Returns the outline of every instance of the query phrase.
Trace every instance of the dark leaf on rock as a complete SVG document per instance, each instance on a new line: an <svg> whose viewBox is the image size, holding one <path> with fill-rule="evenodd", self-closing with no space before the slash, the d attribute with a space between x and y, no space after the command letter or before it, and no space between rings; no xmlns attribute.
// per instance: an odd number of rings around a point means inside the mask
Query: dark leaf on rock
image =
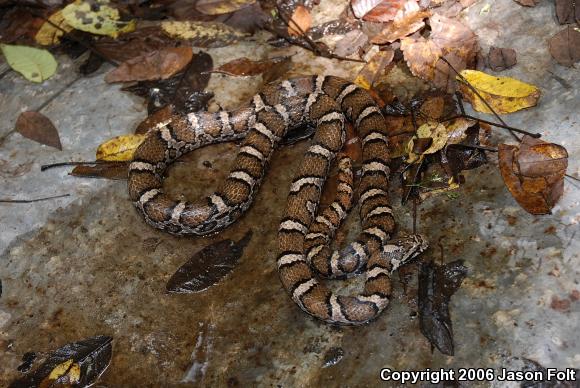
<svg viewBox="0 0 580 388"><path fill-rule="evenodd" d="M549 51L553 58L561 65L571 67L580 60L580 31L576 28L572 26L568 26L567 28L559 32L549 40Z"/></svg>
<svg viewBox="0 0 580 388"><path fill-rule="evenodd" d="M84 340L68 344L50 353L42 364L37 368L23 377L11 383L10 388L22 388L27 387L71 385L84 387L92 385L106 369L109 365L112 355L112 338L107 336L97 336ZM70 362L68 369L64 369L57 379L48 379L55 368L62 367L66 362ZM69 380L73 374L77 379L73 381ZM74 369L76 373L71 373Z"/></svg>
<svg viewBox="0 0 580 388"><path fill-rule="evenodd" d="M117 62L124 62L128 60L147 53L164 48L175 46L175 40L169 37L157 26L150 26L137 29L133 32L121 35L116 39L108 37L104 37L95 42L96 49L107 58Z"/></svg>
<svg viewBox="0 0 580 388"><path fill-rule="evenodd" d="M500 71L511 68L517 63L515 50L510 48L500 48L491 46L489 51L487 60L488 64L488 67L494 71Z"/></svg>
<svg viewBox="0 0 580 388"><path fill-rule="evenodd" d="M20 364L17 368L18 372L25 373L29 371L37 358L37 354L33 352L27 352L23 355L22 360L22 364Z"/></svg>
<svg viewBox="0 0 580 388"><path fill-rule="evenodd" d="M88 178L102 178L116 180L126 180L128 176L128 170L129 162L121 162L112 161L108 162L96 163L92 165L80 165L75 167L69 175Z"/></svg>
<svg viewBox="0 0 580 388"><path fill-rule="evenodd" d="M89 75L97 71L104 62L103 58L91 52L88 57L79 67L79 72L83 75Z"/></svg>
<svg viewBox="0 0 580 388"><path fill-rule="evenodd" d="M342 348L338 347L332 347L325 353L324 357L323 368L333 366L337 364L341 361L344 356L344 351Z"/></svg>
<svg viewBox="0 0 580 388"><path fill-rule="evenodd" d="M105 76L105 80L110 83L117 82L126 82L148 80L168 79L185 68L192 59L193 52L191 47L183 46L184 47L168 48L162 49L150 52L128 60L124 62L118 67L110 72Z"/></svg>
<svg viewBox="0 0 580 388"><path fill-rule="evenodd" d="M255 2L249 6L241 9L231 14L223 15L227 17L224 22L227 25L237 30L247 33L252 34L258 30L262 29L269 17L262 9L259 3Z"/></svg>
<svg viewBox="0 0 580 388"><path fill-rule="evenodd" d="M58 131L51 121L47 117L40 113L32 111L22 112L16 121L15 130L23 136L42 144L62 150L61 142L59 136Z"/></svg>
<svg viewBox="0 0 580 388"><path fill-rule="evenodd" d="M539 5L539 0L515 0L517 3L523 6L530 7L535 7L538 3Z"/></svg>
<svg viewBox="0 0 580 388"><path fill-rule="evenodd" d="M484 151L475 147L480 146L480 127L476 124L465 131L466 135L466 139L460 143L448 145L445 149L445 160L444 167L448 166L450 174L451 174L457 182L459 178L458 174L462 171L476 168L487 163L487 158Z"/></svg>
<svg viewBox="0 0 580 388"><path fill-rule="evenodd" d="M177 293L191 293L200 292L219 282L219 281L233 270L242 254L245 247L251 239L252 232L248 231L242 239L237 242L228 239L217 242L204 248L193 256L177 270L167 283L166 288L168 292Z"/></svg>
<svg viewBox="0 0 580 388"><path fill-rule="evenodd" d="M520 370L525 373L528 372L540 372L545 378L541 380L527 381L522 382L521 388L577 388L578 386L577 381L556 381L547 379L548 371L546 367L533 360L522 357L513 357L511 361L521 361L523 365ZM580 376L580 369L572 368L576 376ZM509 369L515 369L514 365L510 365Z"/></svg>
<svg viewBox="0 0 580 388"><path fill-rule="evenodd" d="M419 275L419 281L418 298L420 329L424 336L442 353L448 355L454 355L454 348L452 324L449 311L449 305L451 296L457 291L466 275L468 270L463 264L463 260L457 260L450 263L440 266L430 262L423 263Z"/></svg>
<svg viewBox="0 0 580 388"><path fill-rule="evenodd" d="M524 135L520 147L516 146L503 144L499 144L499 166L502 177L511 194L524 209L533 215L548 214L563 194L564 180L568 155L566 149L558 145L529 137Z"/></svg>
<svg viewBox="0 0 580 388"><path fill-rule="evenodd" d="M209 81L210 76L209 72L213 67L213 61L210 55L204 52L200 52L194 55L190 63L184 71L166 80L139 82L133 85L123 88L123 90L131 92L139 96L147 99L148 107L148 111L150 114L160 109L169 104L173 105L175 112L193 112L198 111L206 107L213 94L204 91Z"/></svg>
<svg viewBox="0 0 580 388"><path fill-rule="evenodd" d="M558 20L560 24L567 24L580 23L580 8L575 0L556 0L556 13Z"/></svg>
<svg viewBox="0 0 580 388"><path fill-rule="evenodd" d="M290 59L290 57L276 57L268 59L256 61L250 60L249 58L243 57L244 58L239 58L224 64L217 69L212 71L218 73L222 73L234 76L254 76L265 72Z"/></svg>
<svg viewBox="0 0 580 388"><path fill-rule="evenodd" d="M283 57L286 58L276 66L271 67L263 73L262 78L264 83L268 83L276 80L284 76L291 69L292 65L292 61L291 57Z"/></svg>

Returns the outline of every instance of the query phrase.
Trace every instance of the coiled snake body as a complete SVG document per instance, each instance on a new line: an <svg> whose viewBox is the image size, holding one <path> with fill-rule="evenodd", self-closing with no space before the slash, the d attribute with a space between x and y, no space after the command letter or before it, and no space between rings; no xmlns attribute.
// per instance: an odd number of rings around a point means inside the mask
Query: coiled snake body
<svg viewBox="0 0 580 388"><path fill-rule="evenodd" d="M420 236L411 236L389 241L395 225L388 199L389 159L386 124L380 110L367 92L348 81L332 76L313 76L292 79L269 85L252 99L250 104L232 112L176 114L153 130L136 152L129 169L129 196L148 224L176 235L205 235L225 228L237 219L250 205L264 175L269 159L280 140L289 129L307 122L316 123L317 130L292 182L284 216L280 224L278 270L283 285L297 304L310 315L332 324L363 324L373 319L387 306L390 293L390 273L403 263L423 251L426 245ZM183 154L205 145L244 138L230 175L216 192L201 202L174 201L163 192L163 175L167 167ZM341 251L333 251L329 246L335 231L344 218L352 203L352 173L350 159L343 157L339 159L339 182L335 201L322 211L318 211L320 194L332 163L345 141L345 120L351 120L362 142L362 175L359 188L359 198L362 232L357 239ZM342 278L365 271L366 275L364 291L358 296L344 296L333 293L315 277Z"/></svg>

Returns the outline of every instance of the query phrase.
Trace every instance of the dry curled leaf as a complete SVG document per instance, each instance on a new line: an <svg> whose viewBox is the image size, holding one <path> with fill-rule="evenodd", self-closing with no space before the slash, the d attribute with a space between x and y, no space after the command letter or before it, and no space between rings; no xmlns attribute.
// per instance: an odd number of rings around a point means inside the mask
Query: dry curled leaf
<svg viewBox="0 0 580 388"><path fill-rule="evenodd" d="M562 195L564 183L564 177L568 162L568 154L565 148L559 145L542 141L528 136L524 136L520 145L516 146L503 144L499 144L499 166L502 177L511 194L524 209L533 215L548 214Z"/></svg>
<svg viewBox="0 0 580 388"><path fill-rule="evenodd" d="M299 36L309 30L312 24L312 17L308 9L302 5L298 5L295 9L289 21L288 26L288 34L292 36Z"/></svg>
<svg viewBox="0 0 580 388"><path fill-rule="evenodd" d="M183 69L191 60L193 56L193 52L191 47L179 47L175 48L167 48L151 52L131 59L126 61L106 75L105 80L110 83L115 82L121 82L150 80L165 79L169 78Z"/></svg>
<svg viewBox="0 0 580 388"><path fill-rule="evenodd" d="M394 20L398 12L402 10L407 0L383 0L376 6L363 16L363 20L371 22L380 22L385 23Z"/></svg>
<svg viewBox="0 0 580 388"><path fill-rule="evenodd" d="M15 130L23 136L42 144L62 150L62 147L58 132L56 128L49 118L38 112L32 111L22 112L16 121Z"/></svg>
<svg viewBox="0 0 580 388"><path fill-rule="evenodd" d="M464 70L460 73L470 85L476 89L483 99L498 113L510 113L536 105L541 95L540 91L536 86L508 77L498 77L474 70ZM466 100L470 102L474 109L479 112L486 113L492 113L482 100L473 91L463 80L460 84L460 90Z"/></svg>
<svg viewBox="0 0 580 388"><path fill-rule="evenodd" d="M508 69L512 67L517 63L516 54L515 50L510 48L500 48L492 46L489 51L488 55L487 60L488 67L494 71L500 71Z"/></svg>
<svg viewBox="0 0 580 388"><path fill-rule="evenodd" d="M381 0L351 0L351 6L354 14L357 18L361 18L378 5L383 1Z"/></svg>
<svg viewBox="0 0 580 388"><path fill-rule="evenodd" d="M429 11L422 11L415 1L407 1L404 5L403 9L398 11L393 21L387 24L385 28L377 35L372 38L371 42L375 44L383 44L390 43L407 36L423 28L425 24L423 20L430 16Z"/></svg>
<svg viewBox="0 0 580 388"><path fill-rule="evenodd" d="M254 4L257 0L200 0L195 3L195 8L200 12L207 15L219 15L234 12Z"/></svg>
<svg viewBox="0 0 580 388"><path fill-rule="evenodd" d="M384 69L392 63L394 56L394 51L390 49L377 52L365 65L358 74L354 82L356 84L367 90L371 88L375 80L382 74L386 72Z"/></svg>
<svg viewBox="0 0 580 388"><path fill-rule="evenodd" d="M563 30L554 35L549 41L549 51L553 58L561 65L571 67L580 60L580 32L577 27L569 26Z"/></svg>
<svg viewBox="0 0 580 388"><path fill-rule="evenodd" d="M188 40L193 46L211 48L227 46L235 42L248 35L223 23L211 22L175 21L166 21L161 23L161 27L166 34L174 38Z"/></svg>
<svg viewBox="0 0 580 388"><path fill-rule="evenodd" d="M38 44L46 46L55 45L60 43L60 39L64 34L69 32L74 29L64 20L61 9L51 15L45 23L41 27L38 31L35 36L35 40Z"/></svg>
<svg viewBox="0 0 580 388"><path fill-rule="evenodd" d="M104 37L94 42L96 47L100 53L109 59L120 62L123 62L141 55L168 47L174 46L174 40L166 35L158 26L138 27L135 31L123 35L116 39L108 37Z"/></svg>
<svg viewBox="0 0 580 388"><path fill-rule="evenodd" d="M221 66L212 72L222 73L234 76L254 76L265 72L271 69L272 67L277 66L290 58L288 57L278 57L257 61L250 60L249 58L243 57L244 58L239 58L229 62Z"/></svg>
<svg viewBox="0 0 580 388"><path fill-rule="evenodd" d="M421 78L432 82L437 87L452 93L455 88L454 74L447 64L439 59L444 56L458 71L471 66L475 63L478 47L475 33L459 21L435 14L430 17L431 34L428 40L421 36L415 37L413 36L401 39L401 49L404 53L404 57L412 73Z"/></svg>

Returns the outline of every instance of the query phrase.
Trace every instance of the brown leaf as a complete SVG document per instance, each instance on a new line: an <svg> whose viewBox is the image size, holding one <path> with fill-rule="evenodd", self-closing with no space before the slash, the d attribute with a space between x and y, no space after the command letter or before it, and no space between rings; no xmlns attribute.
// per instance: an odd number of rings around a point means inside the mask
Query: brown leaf
<svg viewBox="0 0 580 388"><path fill-rule="evenodd" d="M368 36L359 29L355 29L345 34L342 39L337 42L334 50L334 54L341 57L346 57L351 55L355 53L368 42Z"/></svg>
<svg viewBox="0 0 580 388"><path fill-rule="evenodd" d="M571 67L580 60L580 32L572 26L568 26L563 30L554 35L549 41L549 51L553 58L561 65Z"/></svg>
<svg viewBox="0 0 580 388"><path fill-rule="evenodd" d="M15 130L23 136L42 144L62 150L61 142L59 136L58 131L50 119L38 112L32 111L27 111L20 114L16 122Z"/></svg>
<svg viewBox="0 0 580 388"><path fill-rule="evenodd" d="M408 14L405 18L391 22L392 23L387 24L386 28L381 31L381 33L372 38L371 42L375 44L383 44L390 43L407 36L423 28L425 24L423 20L431 14L427 11L418 11Z"/></svg>
<svg viewBox="0 0 580 388"><path fill-rule="evenodd" d="M285 75L289 71L292 66L292 61L291 57L284 57L285 59L276 66L272 67L264 72L262 76L263 83L268 83L276 80Z"/></svg>
<svg viewBox="0 0 580 388"><path fill-rule="evenodd" d="M354 14L357 18L361 18L378 5L383 1L381 0L351 0L351 6Z"/></svg>
<svg viewBox="0 0 580 388"><path fill-rule="evenodd" d="M354 83L368 90L373 86L374 82L380 75L389 71L394 57L394 51L390 49L377 52L365 65L361 70L355 79ZM387 70L384 69L390 66Z"/></svg>
<svg viewBox="0 0 580 388"><path fill-rule="evenodd" d="M250 60L249 58L243 57L244 58L239 58L229 62L221 66L212 72L222 73L234 76L254 76L265 72L287 60L290 57L278 57L257 61Z"/></svg>
<svg viewBox="0 0 580 388"><path fill-rule="evenodd" d="M446 63L439 59L444 56L458 71L474 65L478 48L476 36L473 31L458 21L438 14L430 16L431 34L428 40L421 36L404 38L401 42L401 47L406 61L412 73L421 78L432 82L437 87L450 92L455 91L455 75Z"/></svg>
<svg viewBox="0 0 580 388"><path fill-rule="evenodd" d="M195 4L195 8L200 12L207 15L219 15L234 12L249 6L256 2L256 0L198 0Z"/></svg>
<svg viewBox="0 0 580 388"><path fill-rule="evenodd" d="M371 10L363 16L363 20L373 22L381 22L385 23L394 20L398 12L402 10L407 0L383 0L376 6Z"/></svg>
<svg viewBox="0 0 580 388"><path fill-rule="evenodd" d="M80 165L75 167L69 175L88 178L102 178L116 180L126 180L128 176L128 172L129 162L118 162L113 161L109 162L97 163L93 165Z"/></svg>
<svg viewBox="0 0 580 388"><path fill-rule="evenodd" d="M580 6L577 5L575 0L556 0L556 13L558 20L560 24L571 24L575 23L580 22Z"/></svg>
<svg viewBox="0 0 580 388"><path fill-rule="evenodd" d="M312 24L312 17L308 9L302 5L298 5L294 11L289 21L288 34L292 36L298 36L309 30Z"/></svg>
<svg viewBox="0 0 580 388"><path fill-rule="evenodd" d="M489 51L487 60L488 64L488 67L494 71L500 71L511 68L517 63L515 50L510 48L500 48L492 46Z"/></svg>
<svg viewBox="0 0 580 388"><path fill-rule="evenodd" d="M168 48L155 51L131 59L123 63L117 68L113 70L106 75L105 80L110 83L119 82L165 79L169 78L178 72L184 69L187 64L192 60L193 52L191 47L178 47L176 48Z"/></svg>
<svg viewBox="0 0 580 388"><path fill-rule="evenodd" d="M169 120L174 113L173 105L169 104L164 107L155 111L154 113L150 114L147 118L140 122L135 130L135 134L144 134L157 125Z"/></svg>
<svg viewBox="0 0 580 388"><path fill-rule="evenodd" d="M124 62L135 57L149 53L153 51L158 50L175 45L175 40L169 37L157 26L150 26L146 27L142 27L130 33L120 35L120 37L116 39L108 37L104 37L98 40L94 43L98 51L109 59L119 62Z"/></svg>
<svg viewBox="0 0 580 388"><path fill-rule="evenodd" d="M242 239L236 242L229 239L219 241L204 248L195 254L177 270L167 283L166 288L168 292L177 293L191 293L200 292L215 284L233 270L242 254L245 247L251 239L252 232L248 231Z"/></svg>
<svg viewBox="0 0 580 388"><path fill-rule="evenodd" d="M517 3L523 6L530 7L535 7L538 3L539 5L539 0L515 0Z"/></svg>
<svg viewBox="0 0 580 388"><path fill-rule="evenodd" d="M525 135L519 147L503 144L499 144L499 168L505 183L510 192L521 206L530 213L536 215L549 213L563 193L564 177L567 165L567 151L561 146L530 137Z"/></svg>

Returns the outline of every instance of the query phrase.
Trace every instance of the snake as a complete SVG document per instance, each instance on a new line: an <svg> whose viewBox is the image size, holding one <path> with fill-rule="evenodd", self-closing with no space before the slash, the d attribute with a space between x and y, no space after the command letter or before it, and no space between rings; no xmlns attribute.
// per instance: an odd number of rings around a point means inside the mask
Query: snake
<svg viewBox="0 0 580 388"><path fill-rule="evenodd" d="M277 267L281 283L295 303L309 315L330 324L341 325L359 325L373 321L387 307L392 289L390 279L392 272L425 250L428 243L419 234L392 238L396 225L388 192L390 169L388 129L380 108L366 90L344 79L334 76L313 75L293 78L268 84L247 103L234 111L198 112L174 114L154 126L137 149L129 166L128 179L129 198L148 224L169 234L202 236L219 232L237 220L250 206L263 179L273 153L290 130L308 124L316 125L314 136L292 180L283 217L279 225ZM164 192L163 183L167 168L184 154L211 144L241 140L240 147L229 174L214 193L198 201L175 200ZM342 250L332 250L331 243L335 233L352 206L354 196L352 160L340 152L345 142L347 122L351 122L361 143L362 151L358 199L361 233ZM364 290L357 295L340 295L330 290L323 279L342 279L365 273ZM323 208L318 206L323 188L334 162L338 165L336 196L331 204Z"/></svg>

